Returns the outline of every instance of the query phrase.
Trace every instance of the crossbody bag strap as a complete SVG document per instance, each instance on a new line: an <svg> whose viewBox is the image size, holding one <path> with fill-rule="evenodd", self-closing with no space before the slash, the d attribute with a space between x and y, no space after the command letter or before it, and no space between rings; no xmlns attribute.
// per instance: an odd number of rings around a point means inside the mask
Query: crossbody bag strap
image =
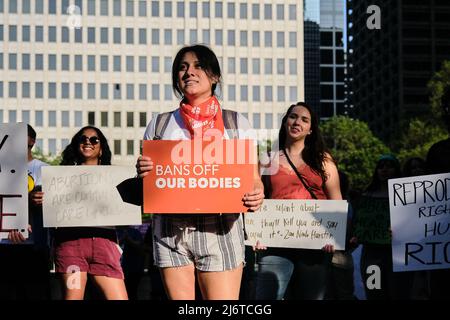
<svg viewBox="0 0 450 320"><path fill-rule="evenodd" d="M285 155L288 162L293 169L304 186L310 194L311 195L313 199L317 199L317 198L313 191L311 187L307 185L304 179L295 166L292 162L287 153L284 149L283 152Z"/></svg>

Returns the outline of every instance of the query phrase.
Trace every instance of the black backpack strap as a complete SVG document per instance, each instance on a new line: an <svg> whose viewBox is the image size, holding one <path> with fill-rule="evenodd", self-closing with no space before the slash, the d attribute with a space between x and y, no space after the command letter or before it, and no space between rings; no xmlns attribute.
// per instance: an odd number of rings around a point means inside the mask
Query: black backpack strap
<svg viewBox="0 0 450 320"><path fill-rule="evenodd" d="M238 113L234 111L225 109L222 109L222 116L224 124L225 129L229 132L230 136L230 139L237 139L238 137L238 125L237 121L238 117Z"/></svg>
<svg viewBox="0 0 450 320"><path fill-rule="evenodd" d="M170 120L170 118L173 112L166 112L164 113L158 114L157 118L156 119L155 130L155 134L153 138L153 140L161 140L167 127Z"/></svg>

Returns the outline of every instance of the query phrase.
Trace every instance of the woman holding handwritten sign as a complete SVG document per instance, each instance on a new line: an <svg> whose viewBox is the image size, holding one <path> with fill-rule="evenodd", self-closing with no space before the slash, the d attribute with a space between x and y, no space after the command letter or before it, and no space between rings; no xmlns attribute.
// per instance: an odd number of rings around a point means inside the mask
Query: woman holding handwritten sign
<svg viewBox="0 0 450 320"><path fill-rule="evenodd" d="M319 129L317 117L308 105L302 102L290 106L283 118L279 134L279 150L272 157L273 161L269 168L278 168L277 172L264 176L264 184L266 196L272 199L323 199L342 200L339 183L339 178L337 168L330 154L326 152L323 140ZM323 298L326 290L327 272L330 256L326 254L334 251L333 245L326 245L322 251L316 250L281 248L267 248L258 242L255 248L258 252L258 270L256 278L256 299L275 299L280 300L284 298L289 284L293 290L292 295L296 299L318 300Z"/></svg>
<svg viewBox="0 0 450 320"><path fill-rule="evenodd" d="M204 299L238 299L244 260L244 234L242 217L238 214L200 214L192 215L156 214L153 221L154 235L154 262L160 269L163 281L169 298L190 300L195 299L195 282L197 276L200 289ZM216 55L207 47L200 44L182 48L175 57L172 70L172 82L175 93L182 96L179 108L171 113L163 127L162 121L159 117L151 121L145 133L144 139L185 140L215 135L229 139L224 113L228 110L222 110L214 92L221 79L221 71ZM242 202L251 210L258 210L264 197L262 184L255 167L255 189L242 196ZM153 163L149 157L141 156L136 165L138 175L144 178L153 168ZM235 128L240 129L238 137L242 140L241 132L250 129L249 121L239 114L235 114ZM175 137L171 134L182 131L182 135Z"/></svg>
<svg viewBox="0 0 450 320"><path fill-rule="evenodd" d="M56 272L62 274L64 295L66 300L83 300L88 274L107 300L127 300L128 298L124 282L124 277L120 263L121 252L119 250L116 232L113 227L65 227L55 229L54 240L55 262ZM111 165L111 152L106 139L102 132L97 127L86 126L76 133L69 144L63 152L61 165Z"/></svg>

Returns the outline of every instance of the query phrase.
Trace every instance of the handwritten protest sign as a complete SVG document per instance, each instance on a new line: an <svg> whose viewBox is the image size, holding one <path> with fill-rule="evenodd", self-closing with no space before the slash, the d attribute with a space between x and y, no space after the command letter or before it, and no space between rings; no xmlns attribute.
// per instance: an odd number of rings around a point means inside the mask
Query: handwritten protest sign
<svg viewBox="0 0 450 320"><path fill-rule="evenodd" d="M358 239L358 242L365 244L390 244L390 236L389 229L390 225L389 212L389 202L387 198L379 198L363 196L353 203L355 211L355 220L353 232Z"/></svg>
<svg viewBox="0 0 450 320"><path fill-rule="evenodd" d="M28 197L27 174L27 128L25 123L18 123L16 124L0 124L0 240L7 238L9 231L18 229L26 239L28 236Z"/></svg>
<svg viewBox="0 0 450 320"><path fill-rule="evenodd" d="M121 182L135 174L135 168L131 167L109 166L66 166L52 167L48 166L42 168L42 189L44 193L43 209L44 227L100 226L131 225L141 224L141 207L123 202L121 197L116 187Z"/></svg>
<svg viewBox="0 0 450 320"><path fill-rule="evenodd" d="M143 154L152 158L154 167L150 174L144 178L144 212L149 213L234 213L247 211L242 202L242 198L245 193L253 190L253 178L256 162L253 152L253 142L249 140L228 140L218 139L210 141L196 139L192 140L166 140L144 141Z"/></svg>
<svg viewBox="0 0 450 320"><path fill-rule="evenodd" d="M444 174L421 176L389 180L389 192L392 235L392 248L394 272L403 271L450 268L450 173Z"/></svg>
<svg viewBox="0 0 450 320"><path fill-rule="evenodd" d="M345 243L348 205L347 201L339 200L279 200L265 199L259 211L245 214L245 224L248 237L246 241L246 245L254 245L258 239L261 244L270 247L301 248L310 249L321 249L325 244L330 244L334 245L335 249L341 250L345 249Z"/></svg>

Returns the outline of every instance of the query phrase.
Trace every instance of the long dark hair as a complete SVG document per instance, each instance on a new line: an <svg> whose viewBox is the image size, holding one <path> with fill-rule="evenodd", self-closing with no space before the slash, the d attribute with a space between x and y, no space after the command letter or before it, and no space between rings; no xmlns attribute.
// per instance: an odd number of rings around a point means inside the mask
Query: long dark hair
<svg viewBox="0 0 450 320"><path fill-rule="evenodd" d="M203 69L205 71L209 78L215 78L217 81L217 83L213 83L211 89L211 95L214 95L216 87L221 84L221 71L219 63L217 57L213 51L206 46L202 45L193 45L184 47L178 51L172 65L172 87L174 92L176 96L181 98L183 95L183 93L179 87L178 78L178 73L180 69L182 59L186 53L191 52L195 54Z"/></svg>
<svg viewBox="0 0 450 320"><path fill-rule="evenodd" d="M309 112L311 116L311 134L307 135L305 139L305 146L301 154L303 159L308 166L312 168L315 172L321 176L324 183L327 179L324 167L324 162L327 151L325 147L325 144L319 127L317 115L313 111L310 106L303 102L298 102L290 106L282 119L282 121L278 137L280 150L284 150L286 147L286 140L287 136L286 131L286 123L289 116L294 108L300 106L305 107Z"/></svg>
<svg viewBox="0 0 450 320"><path fill-rule="evenodd" d="M62 158L61 165L80 165L85 161L84 157L80 153L79 149L80 143L79 144L80 138L85 130L92 129L96 131L97 136L100 140L100 146L102 151L99 160L100 165L111 165L111 152L106 138L99 128L92 126L85 126L78 131L72 138L70 143L65 149L62 154Z"/></svg>
<svg viewBox="0 0 450 320"><path fill-rule="evenodd" d="M370 183L366 189L367 192L372 192L378 190L381 186L381 182L378 175L378 169L382 167L386 164L388 163L395 169L395 173L393 178L398 178L402 176L400 163L396 157L390 154L386 154L388 155L382 155L378 160Z"/></svg>

